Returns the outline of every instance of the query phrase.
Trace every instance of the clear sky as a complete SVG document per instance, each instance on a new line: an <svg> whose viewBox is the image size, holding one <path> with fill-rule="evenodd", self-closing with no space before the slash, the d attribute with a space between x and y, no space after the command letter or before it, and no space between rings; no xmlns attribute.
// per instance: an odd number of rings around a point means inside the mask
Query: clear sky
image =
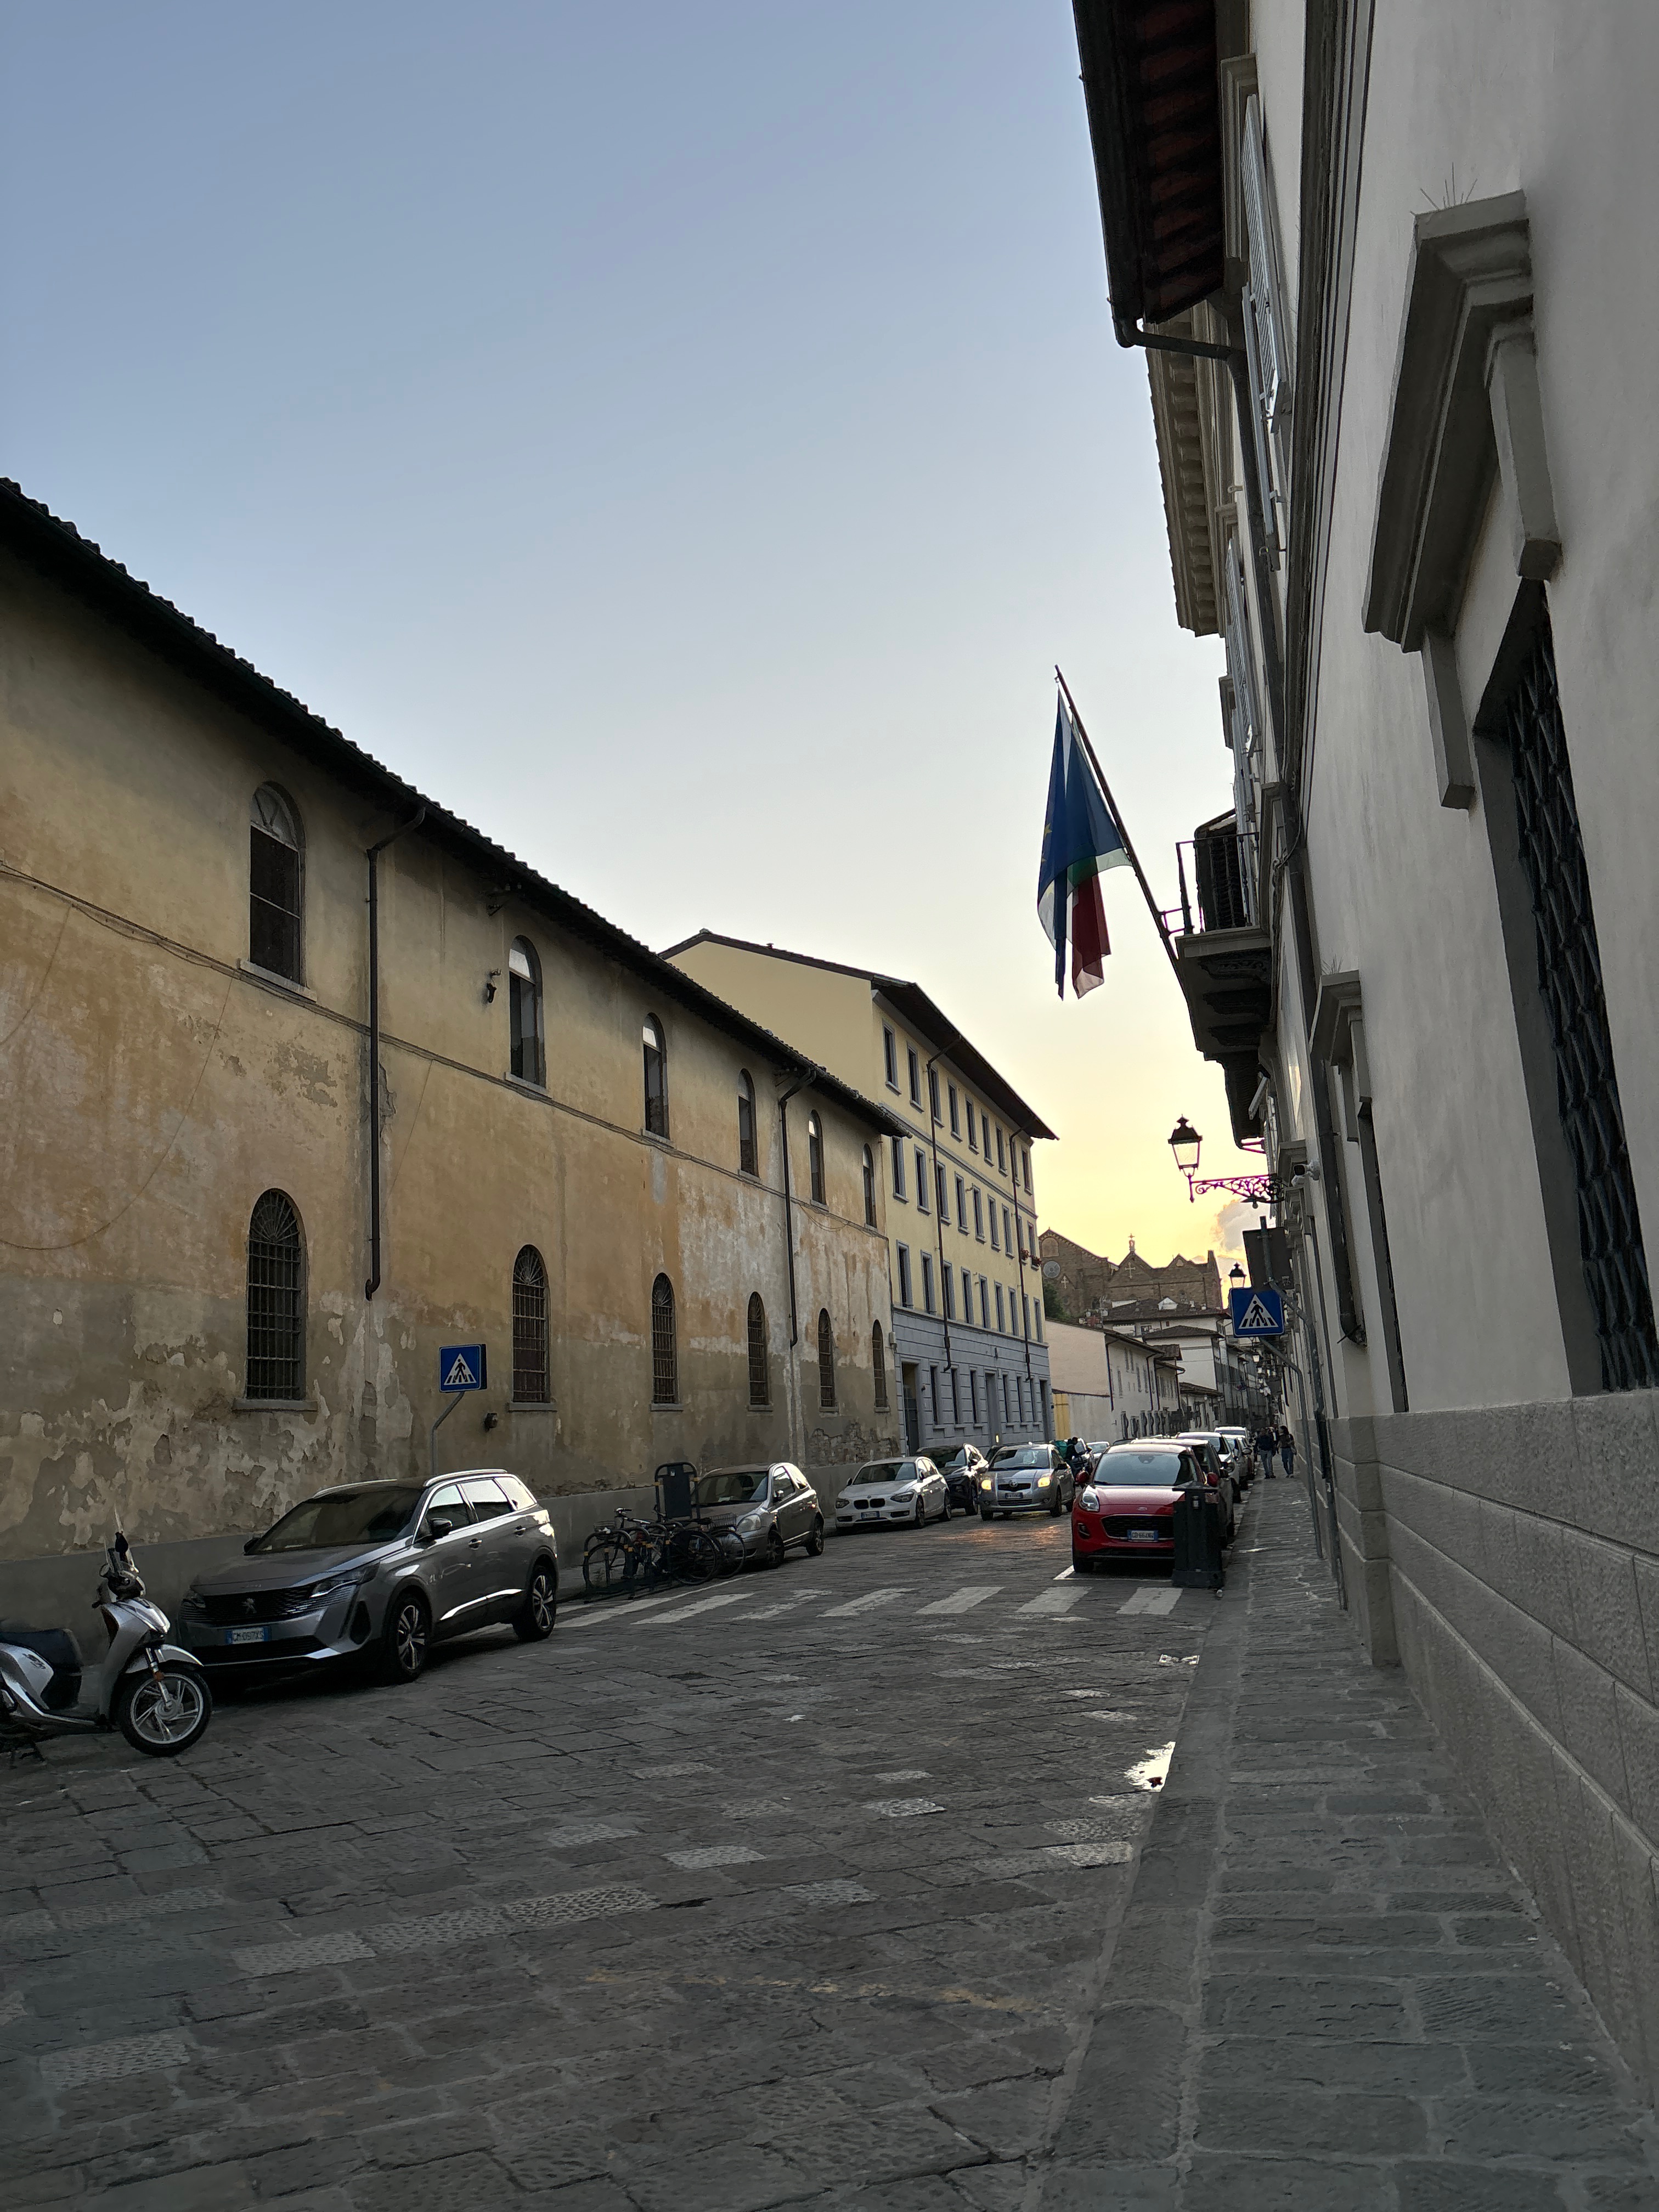
<svg viewBox="0 0 1659 2212"><path fill-rule="evenodd" d="M289 0L265 9L183 0L4 3L0 16L9 94L0 176L7 308L0 330L0 468L356 740L645 940L660 947L704 926L915 977L1058 1131L1036 1158L1043 1221L1113 1256L1224 1245L1214 1207L1189 1206L1165 1142L1182 1111L1206 1133L1205 1167L1235 1168L1219 1073L1196 1058L1182 1006L1128 872L1106 879L1114 952L1103 989L1060 1006L1034 901L1054 714L1052 664L1063 665L1160 900L1175 902L1174 842L1231 800L1217 700L1220 650L1176 629L1143 359L1114 343L1069 0Z"/></svg>

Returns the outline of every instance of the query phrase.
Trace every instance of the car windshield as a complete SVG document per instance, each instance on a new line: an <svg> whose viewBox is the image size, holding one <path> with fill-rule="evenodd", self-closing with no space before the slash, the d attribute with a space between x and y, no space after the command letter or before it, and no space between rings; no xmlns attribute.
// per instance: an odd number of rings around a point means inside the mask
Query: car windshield
<svg viewBox="0 0 1659 2212"><path fill-rule="evenodd" d="M745 1504L765 1497L769 1476L769 1468L709 1472L698 1477L695 1487L696 1503L703 1507Z"/></svg>
<svg viewBox="0 0 1659 2212"><path fill-rule="evenodd" d="M860 1468L852 1479L848 1487L884 1484L897 1480L904 1471L904 1463L897 1462L871 1462Z"/></svg>
<svg viewBox="0 0 1659 2212"><path fill-rule="evenodd" d="M301 1551L392 1540L403 1533L422 1495L420 1487L376 1484L359 1489L321 1494L295 1507L248 1548L254 1553Z"/></svg>
<svg viewBox="0 0 1659 2212"><path fill-rule="evenodd" d="M940 1472L966 1462L966 1447L950 1448L937 1446L929 1449L927 1455L934 1468Z"/></svg>
<svg viewBox="0 0 1659 2212"><path fill-rule="evenodd" d="M1113 1450L1104 1457L1094 1480L1098 1486L1176 1486L1182 1481L1181 1455L1168 1451L1133 1451Z"/></svg>
<svg viewBox="0 0 1659 2212"><path fill-rule="evenodd" d="M1051 1455L1048 1447L1022 1447L1018 1448L1006 1448L997 1454L994 1464L1000 1468L1048 1470L1051 1465Z"/></svg>

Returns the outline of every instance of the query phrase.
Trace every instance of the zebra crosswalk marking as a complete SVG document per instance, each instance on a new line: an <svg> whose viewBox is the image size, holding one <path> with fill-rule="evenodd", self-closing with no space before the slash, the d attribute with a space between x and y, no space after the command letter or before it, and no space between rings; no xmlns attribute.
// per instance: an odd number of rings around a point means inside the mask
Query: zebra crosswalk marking
<svg viewBox="0 0 1659 2212"><path fill-rule="evenodd" d="M1179 1587L1152 1588L1142 1585L1128 1598L1120 1609L1123 1615L1167 1615L1173 1611L1182 1592Z"/></svg>
<svg viewBox="0 0 1659 2212"><path fill-rule="evenodd" d="M896 1599L909 1595L908 1589L899 1588L873 1589L854 1600L830 1608L822 1618L831 1619L859 1615L886 1604Z"/></svg>
<svg viewBox="0 0 1659 2212"><path fill-rule="evenodd" d="M678 1589L646 1596L609 1600L602 1602L598 1610L574 1612L567 1605L562 1607L558 1618L561 1634L599 1621L629 1616L645 1607L656 1606L680 1598L685 1594Z"/></svg>
<svg viewBox="0 0 1659 2212"><path fill-rule="evenodd" d="M968 1585L946 1597L920 1607L920 1617L963 1614L999 1592L1000 1585Z"/></svg>
<svg viewBox="0 0 1659 2212"><path fill-rule="evenodd" d="M751 1591L738 1589L702 1599L688 1606L682 1606L668 1615L659 1615L655 1622L647 1625L659 1625L664 1620L676 1622L715 1608L727 1606L746 1600L753 1595Z"/></svg>
<svg viewBox="0 0 1659 2212"><path fill-rule="evenodd" d="M1018 1615L1064 1615L1082 1601L1087 1593L1076 1583L1052 1587L1016 1609Z"/></svg>

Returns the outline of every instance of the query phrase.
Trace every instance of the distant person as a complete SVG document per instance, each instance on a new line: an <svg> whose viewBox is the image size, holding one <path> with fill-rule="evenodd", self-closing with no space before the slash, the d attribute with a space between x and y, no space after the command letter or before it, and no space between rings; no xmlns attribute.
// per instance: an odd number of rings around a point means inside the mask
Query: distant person
<svg viewBox="0 0 1659 2212"><path fill-rule="evenodd" d="M1281 1425L1277 1432L1277 1445L1286 1478L1293 1477L1296 1448L1294 1439L1287 1426Z"/></svg>
<svg viewBox="0 0 1659 2212"><path fill-rule="evenodd" d="M1274 1462L1279 1446L1278 1435L1273 1428L1265 1423L1255 1438L1255 1449L1263 1474L1267 1480L1274 1480Z"/></svg>

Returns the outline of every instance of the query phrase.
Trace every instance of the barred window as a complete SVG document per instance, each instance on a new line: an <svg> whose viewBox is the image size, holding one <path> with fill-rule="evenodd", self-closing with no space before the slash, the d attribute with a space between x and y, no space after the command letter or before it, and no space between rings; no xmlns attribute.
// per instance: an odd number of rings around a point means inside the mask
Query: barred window
<svg viewBox="0 0 1659 2212"><path fill-rule="evenodd" d="M824 1155L821 1122L817 1114L812 1112L808 1117L807 1128L810 1187L811 1200L821 1206L825 1203Z"/></svg>
<svg viewBox="0 0 1659 2212"><path fill-rule="evenodd" d="M550 1397L548 1323L548 1283L544 1262L537 1249L527 1245L518 1253L513 1273L514 1402L523 1404L546 1403Z"/></svg>
<svg viewBox="0 0 1659 2212"><path fill-rule="evenodd" d="M833 1410L836 1404L835 1350L833 1332L827 1310L821 1310L817 1323L817 1336L820 1404L822 1409Z"/></svg>
<svg viewBox="0 0 1659 2212"><path fill-rule="evenodd" d="M267 784L257 789L252 799L250 836L250 917L249 959L253 964L296 982L301 981L301 854L298 817L289 800L274 787Z"/></svg>
<svg viewBox="0 0 1659 2212"><path fill-rule="evenodd" d="M283 1193L270 1189L261 1195L252 1212L247 1248L246 1396L250 1399L294 1401L303 1396L304 1280L302 1239L296 1210Z"/></svg>
<svg viewBox="0 0 1659 2212"><path fill-rule="evenodd" d="M514 1077L539 1086L545 1084L544 1022L542 978L538 957L527 939L514 939L508 955L509 976L511 1072Z"/></svg>
<svg viewBox="0 0 1659 2212"><path fill-rule="evenodd" d="M758 1176L758 1158L755 1088L748 1071L739 1071L738 1096L738 1122L740 1172L751 1176Z"/></svg>
<svg viewBox="0 0 1659 2212"><path fill-rule="evenodd" d="M751 1407L764 1407L769 1404L769 1368L766 1316L763 1301L757 1292L749 1298L747 1316L749 1401Z"/></svg>
<svg viewBox="0 0 1659 2212"><path fill-rule="evenodd" d="M674 1291L667 1275L660 1273L653 1281L651 1301L653 1369L653 1403L671 1404L678 1402L678 1394Z"/></svg>
<svg viewBox="0 0 1659 2212"><path fill-rule="evenodd" d="M669 1134L669 1124L665 1070L665 1048L661 1027L654 1017L647 1017L643 1025L644 1125L647 1131L666 1139Z"/></svg>
<svg viewBox="0 0 1659 2212"><path fill-rule="evenodd" d="M872 1359L874 1389L874 1408L884 1413L889 1409L888 1382L883 1330L878 1322L872 1326Z"/></svg>
<svg viewBox="0 0 1659 2212"><path fill-rule="evenodd" d="M872 1148L866 1145L863 1149L862 1158L864 1209L866 1224L873 1228L877 1224L876 1171Z"/></svg>

